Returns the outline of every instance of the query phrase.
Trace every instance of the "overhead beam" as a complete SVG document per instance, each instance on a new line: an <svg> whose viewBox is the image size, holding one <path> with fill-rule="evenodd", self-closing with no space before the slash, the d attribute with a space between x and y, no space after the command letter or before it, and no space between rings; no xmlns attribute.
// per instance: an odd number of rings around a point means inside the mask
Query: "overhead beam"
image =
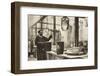
<svg viewBox="0 0 100 76"><path fill-rule="evenodd" d="M32 27L38 23L45 19L45 17L48 17L46 16L42 16L39 20L32 25Z"/></svg>

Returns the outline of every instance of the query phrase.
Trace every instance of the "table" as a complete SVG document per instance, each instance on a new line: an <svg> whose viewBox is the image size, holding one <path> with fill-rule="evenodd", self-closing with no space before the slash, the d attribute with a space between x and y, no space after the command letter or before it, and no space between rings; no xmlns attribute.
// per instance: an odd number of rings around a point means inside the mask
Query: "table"
<svg viewBox="0 0 100 76"><path fill-rule="evenodd" d="M88 57L88 55L87 54L81 55L72 55L62 54L58 54L57 56L57 53L53 51L49 51L45 52L47 53L47 60L55 60L68 59L83 59Z"/></svg>

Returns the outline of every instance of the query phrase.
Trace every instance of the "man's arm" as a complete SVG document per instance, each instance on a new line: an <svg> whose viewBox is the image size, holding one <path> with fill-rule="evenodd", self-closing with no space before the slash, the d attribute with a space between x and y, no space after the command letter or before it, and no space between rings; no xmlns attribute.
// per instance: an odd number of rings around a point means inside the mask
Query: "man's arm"
<svg viewBox="0 0 100 76"><path fill-rule="evenodd" d="M52 37L52 36L51 34L48 39L49 41Z"/></svg>
<svg viewBox="0 0 100 76"><path fill-rule="evenodd" d="M44 37L45 41L49 41L52 37L52 35L50 35L49 38Z"/></svg>

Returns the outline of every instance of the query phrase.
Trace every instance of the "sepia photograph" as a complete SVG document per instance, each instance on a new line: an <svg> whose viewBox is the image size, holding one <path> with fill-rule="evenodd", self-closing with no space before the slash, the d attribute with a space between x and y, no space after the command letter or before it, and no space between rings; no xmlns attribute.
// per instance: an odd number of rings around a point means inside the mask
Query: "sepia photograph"
<svg viewBox="0 0 100 76"><path fill-rule="evenodd" d="M97 53L98 55L97 48L97 7L89 6L68 5L53 4L41 3L39 3L19 2L15 2L11 4L11 13L12 11L11 18L11 44L11 70L12 72L17 74L30 73L52 72L63 71L83 70L90 69L97 69Z"/></svg>
<svg viewBox="0 0 100 76"><path fill-rule="evenodd" d="M28 21L28 59L29 61L44 60L55 60L72 59L84 59L88 58L88 17L84 17L70 16L65 16L45 15L39 15L29 14L27 15Z"/></svg>

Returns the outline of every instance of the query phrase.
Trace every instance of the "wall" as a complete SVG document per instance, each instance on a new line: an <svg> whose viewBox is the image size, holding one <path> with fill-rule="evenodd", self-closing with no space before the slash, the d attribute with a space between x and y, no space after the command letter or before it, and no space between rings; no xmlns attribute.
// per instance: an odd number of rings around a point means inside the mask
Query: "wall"
<svg viewBox="0 0 100 76"><path fill-rule="evenodd" d="M11 17L10 12L11 14L10 10L11 12L10 8L10 4L12 1L16 1L14 0L1 0L0 3L0 76L18 76L11 73L10 72L10 68L11 52L11 24L10 20L11 22ZM96 75L94 76L99 76L100 72L99 69L100 71L100 59L98 63L99 65L97 66L99 66L98 70L87 70L75 71L59 72L45 73L31 74L27 74L17 75L20 76L56 76L54 75L59 76L92 76ZM62 4L83 5L98 6L99 8L99 10L98 17L100 16L100 0L16 0L19 1L24 1L35 2L50 3ZM98 24L98 28L98 30L99 28L98 33L100 33L100 27ZM99 25L100 23L100 19L99 17L98 19L98 23ZM100 51L98 53L99 55L99 59L100 57ZM100 35L99 34L98 39L100 39ZM100 41L100 40L98 40L98 44ZM100 44L98 45L99 46L100 46ZM97 49L100 50L99 48Z"/></svg>

